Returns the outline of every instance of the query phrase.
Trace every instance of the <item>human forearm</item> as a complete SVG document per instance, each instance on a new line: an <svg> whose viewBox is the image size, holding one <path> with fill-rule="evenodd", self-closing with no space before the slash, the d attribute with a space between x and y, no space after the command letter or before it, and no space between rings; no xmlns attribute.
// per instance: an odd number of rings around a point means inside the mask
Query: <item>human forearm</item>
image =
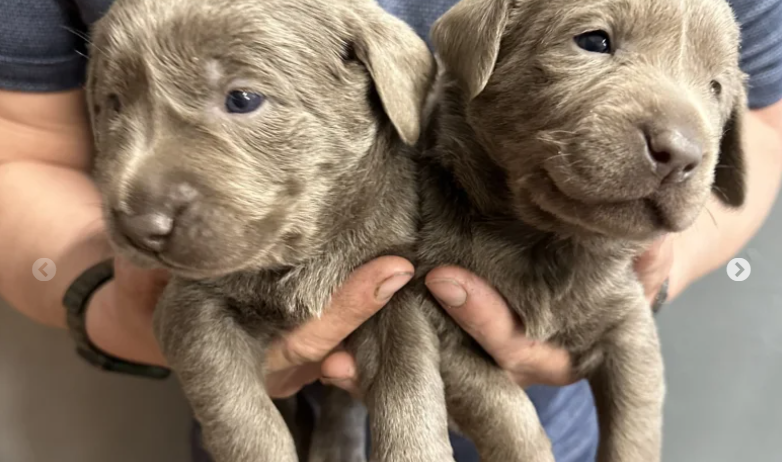
<svg viewBox="0 0 782 462"><path fill-rule="evenodd" d="M15 308L34 320L49 325L63 327L65 320L62 298L69 284L85 269L111 254L111 250L103 234L103 223L100 210L100 198L90 178L81 171L39 162L14 161L0 164L0 256L0 294ZM56 264L56 276L48 282L37 281L32 272L33 263L40 258L49 258Z"/></svg>
<svg viewBox="0 0 782 462"><path fill-rule="evenodd" d="M711 199L706 208L693 226L683 233L674 237L674 259L670 277L669 299L675 297L691 283L723 265L746 245L764 223L777 197L782 177L782 106L778 104L768 110L751 113L746 120L744 137L747 163L747 201L740 210L731 210Z"/></svg>

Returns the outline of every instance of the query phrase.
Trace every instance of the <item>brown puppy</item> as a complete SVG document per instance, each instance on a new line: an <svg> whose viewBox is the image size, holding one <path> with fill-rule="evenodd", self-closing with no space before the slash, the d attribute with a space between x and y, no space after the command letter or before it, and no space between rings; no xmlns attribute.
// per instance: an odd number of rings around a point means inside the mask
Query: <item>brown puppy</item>
<svg viewBox="0 0 782 462"><path fill-rule="evenodd" d="M741 123L745 106L744 78L738 66L739 30L727 2L715 0L462 0L433 25L432 40L444 68L426 134L429 146L423 158L423 227L418 265L419 279L437 265L452 264L467 268L494 284L518 315L528 338L560 345L570 351L577 376L589 378L596 397L601 429L600 461L607 462L652 462L660 460L664 374L654 321L631 261L653 237L687 228L699 214L712 190L728 206L740 206L744 199ZM457 426L476 443L484 462L552 462L550 445L527 395L485 356L454 322L430 301L427 306L441 340L442 370L449 410Z"/></svg>
<svg viewBox="0 0 782 462"><path fill-rule="evenodd" d="M94 29L87 89L97 146L96 176L103 194L108 229L118 250L142 265L167 267L174 275L155 313L156 336L168 362L177 375L204 431L205 443L217 462L290 462L298 460L294 443L264 387L264 357L267 346L283 332L319 315L333 292L358 265L383 254L411 256L416 226L415 170L409 147L419 136L422 106L433 77L434 61L424 43L407 25L381 10L372 0L118 0ZM384 439L372 442L375 460L451 460L443 388L435 360L436 342L422 313L408 294L400 293L355 335L350 345L375 354L358 364L372 425ZM331 437L317 437L311 460L335 462L363 460L363 445L347 449L337 444L362 442L351 433L355 415L326 410L348 427L341 435L336 421ZM377 361L380 351L393 351L397 361Z"/></svg>

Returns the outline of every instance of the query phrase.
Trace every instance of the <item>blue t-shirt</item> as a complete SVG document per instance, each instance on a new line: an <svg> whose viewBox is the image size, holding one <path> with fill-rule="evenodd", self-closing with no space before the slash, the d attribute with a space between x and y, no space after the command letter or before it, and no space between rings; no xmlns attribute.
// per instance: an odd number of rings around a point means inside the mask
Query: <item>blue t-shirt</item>
<svg viewBox="0 0 782 462"><path fill-rule="evenodd" d="M82 55L85 50L85 36L90 25L107 10L113 0L0 0L0 13L3 23L0 27L0 89L29 91L59 91L83 86L86 60ZM782 0L731 0L731 4L742 26L742 69L750 75L749 101L751 108L762 108L782 100ZM590 391L585 381L565 388L531 387L528 392L554 445L557 462L586 462L594 460L598 432L595 412ZM426 40L432 22L454 4L457 0L378 0L386 10L406 21ZM458 462L478 461L475 451L464 439L453 438Z"/></svg>
<svg viewBox="0 0 782 462"><path fill-rule="evenodd" d="M89 26L107 10L113 0L1 0L0 5L0 17L4 21L0 28L0 89L39 91L58 91L80 86L84 80L85 58L79 54L84 48L84 39L79 35L87 32ZM729 0L734 9L743 28L742 68L750 75L750 107L757 108L768 106L782 99L782 0ZM378 0L387 11L406 21L426 40L432 22L457 1L455 0Z"/></svg>

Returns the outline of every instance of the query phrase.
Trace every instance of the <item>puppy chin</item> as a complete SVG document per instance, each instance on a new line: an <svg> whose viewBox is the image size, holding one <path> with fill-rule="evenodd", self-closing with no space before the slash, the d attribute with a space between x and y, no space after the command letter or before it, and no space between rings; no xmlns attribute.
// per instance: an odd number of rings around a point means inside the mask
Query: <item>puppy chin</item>
<svg viewBox="0 0 782 462"><path fill-rule="evenodd" d="M175 274L192 279L200 279L221 277L231 273L244 270L254 265L257 259L257 253L262 253L267 244L263 242L251 242L245 239L231 239L227 237L212 241L198 241L182 240L174 241L162 251L157 253L154 258Z"/></svg>

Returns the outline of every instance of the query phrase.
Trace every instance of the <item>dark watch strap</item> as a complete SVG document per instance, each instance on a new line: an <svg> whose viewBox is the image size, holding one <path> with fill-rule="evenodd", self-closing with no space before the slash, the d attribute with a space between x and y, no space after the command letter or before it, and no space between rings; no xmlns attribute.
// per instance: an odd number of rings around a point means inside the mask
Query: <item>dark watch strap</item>
<svg viewBox="0 0 782 462"><path fill-rule="evenodd" d="M655 299L652 305L652 309L653 313L657 314L661 310L662 306L666 303L668 296L669 279L666 279L663 283L655 298Z"/></svg>
<svg viewBox="0 0 782 462"><path fill-rule="evenodd" d="M107 259L93 266L81 274L69 287L63 299L63 303L66 309L68 330L76 344L77 353L89 363L103 370L156 379L166 379L170 374L170 370L166 368L127 361L113 356L96 347L90 340L86 331L86 310L92 296L98 288L113 278L114 274L113 259Z"/></svg>

